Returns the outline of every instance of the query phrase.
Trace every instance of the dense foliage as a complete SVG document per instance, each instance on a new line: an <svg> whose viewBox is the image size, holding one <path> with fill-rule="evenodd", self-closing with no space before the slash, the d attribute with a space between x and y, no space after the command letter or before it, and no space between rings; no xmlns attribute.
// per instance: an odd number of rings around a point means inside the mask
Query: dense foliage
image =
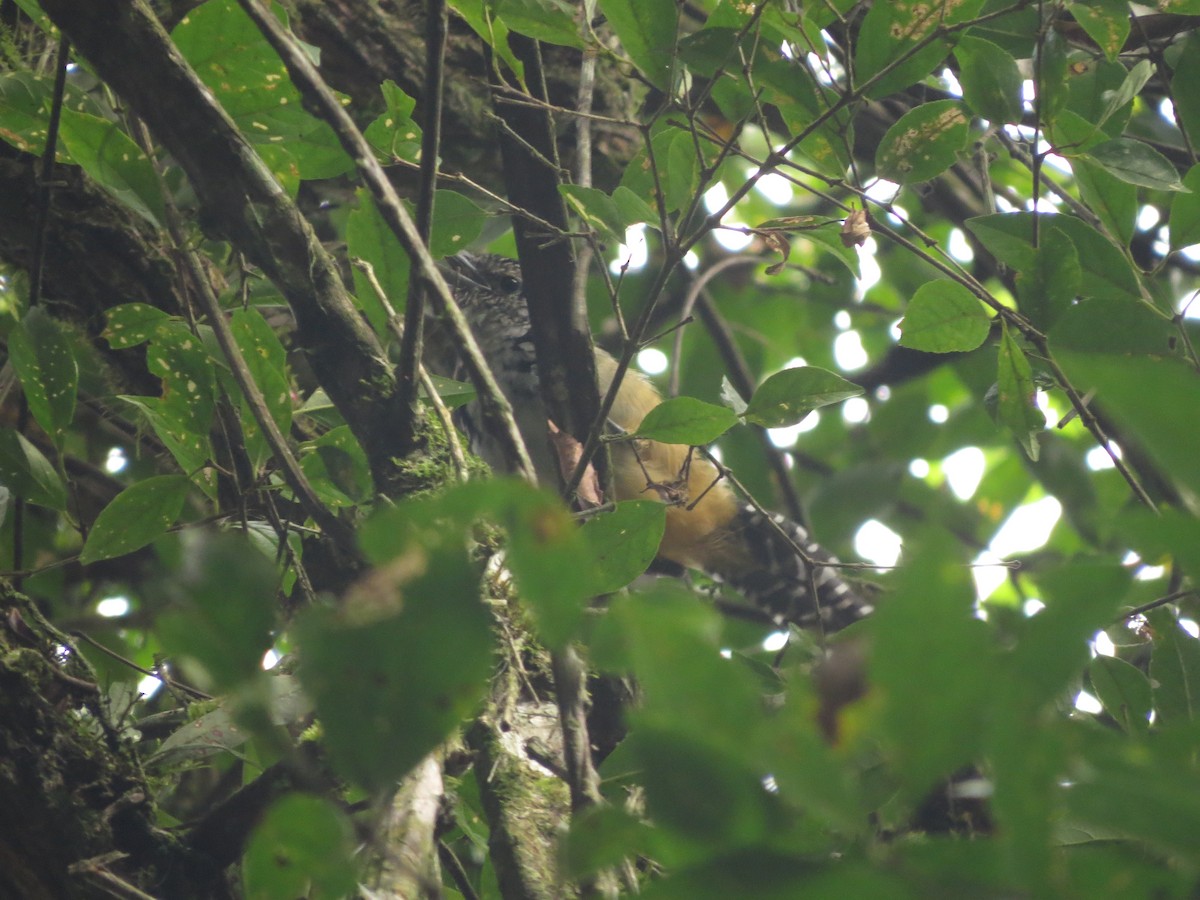
<svg viewBox="0 0 1200 900"><path fill-rule="evenodd" d="M1200 359L1195 351L1200 229L1200 1L1165 0L1152 15L1118 0L917 2L664 0L462 0L380 3L232 0L166 4L7 0L0 7L0 324L5 357L0 462L0 567L6 574L0 667L0 893L6 896L343 897L368 884L377 896L553 897L639 891L649 897L1190 897L1200 876L1200 667L1195 580L1200 570ZM488 386L419 376L411 355L416 303L443 310L430 261L469 248L518 255L532 300L573 285L563 252L589 266L578 284L597 343L654 374L671 396L641 436L711 447L749 498L801 520L876 593L878 613L843 635L789 634L701 576L645 578L663 529L664 507L648 498L578 516L552 494L462 459L430 392L453 408ZM585 388L549 404L585 448L599 399ZM583 358L542 345L554 385L579 385Z"/></svg>

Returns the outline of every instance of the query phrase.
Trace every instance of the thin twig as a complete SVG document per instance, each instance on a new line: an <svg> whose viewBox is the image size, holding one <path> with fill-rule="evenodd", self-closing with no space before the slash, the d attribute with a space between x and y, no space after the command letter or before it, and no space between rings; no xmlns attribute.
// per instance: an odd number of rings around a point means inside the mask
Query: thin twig
<svg viewBox="0 0 1200 900"><path fill-rule="evenodd" d="M423 96L425 114L423 118L419 184L415 222L416 230L423 243L428 246L432 225L439 159L443 94L443 77L447 27L447 14L444 0L428 0L426 30L426 66ZM414 278L410 281L396 373L400 398L397 406L408 420L402 432L412 435L415 426L418 368L422 353L425 301L425 289L420 279Z"/></svg>
<svg viewBox="0 0 1200 900"><path fill-rule="evenodd" d="M109 656L125 666L146 676L157 678L169 687L187 694L198 700L211 700L212 696L201 690L164 676L161 670L155 671L142 666L125 657L81 631L72 631L69 636L83 641L93 648Z"/></svg>
<svg viewBox="0 0 1200 900"><path fill-rule="evenodd" d="M479 900L479 895L470 881L468 873L455 853L443 840L438 840L437 845L438 856L442 864L449 872L458 890L466 900Z"/></svg>
<svg viewBox="0 0 1200 900"><path fill-rule="evenodd" d="M37 209L30 270L29 309L34 307L41 301L48 227L54 184L53 178L59 128L64 97L68 58L70 53L70 42L66 35L61 34L57 51L55 81L45 143L38 171Z"/></svg>
<svg viewBox="0 0 1200 900"><path fill-rule="evenodd" d="M1123 613L1112 623L1121 624L1134 617L1139 616L1162 606L1173 603L1190 596L1200 596L1200 593L1193 589L1176 591Z"/></svg>

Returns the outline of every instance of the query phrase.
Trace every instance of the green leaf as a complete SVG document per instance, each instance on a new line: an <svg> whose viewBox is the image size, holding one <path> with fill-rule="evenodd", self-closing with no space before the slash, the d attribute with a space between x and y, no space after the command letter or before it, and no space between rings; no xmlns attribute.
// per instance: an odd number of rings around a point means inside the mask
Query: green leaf
<svg viewBox="0 0 1200 900"><path fill-rule="evenodd" d="M180 466L195 477L197 485L208 490L208 482L201 471L213 453L207 432L198 431L198 423L161 398L126 395L118 395L120 399L136 408Z"/></svg>
<svg viewBox="0 0 1200 900"><path fill-rule="evenodd" d="M601 190L572 184L559 184L559 190L569 205L584 221L588 227L611 240L619 243L624 240L626 224L614 199Z"/></svg>
<svg viewBox="0 0 1200 900"><path fill-rule="evenodd" d="M54 78L37 76L27 71L17 71L0 75L0 139L24 152L41 155L44 151L53 94ZM92 115L102 115L103 109L93 97L68 81L64 93L64 109ZM56 154L57 162L72 163L71 157L65 152L65 146L60 140ZM45 17L39 9L35 17Z"/></svg>
<svg viewBox="0 0 1200 900"><path fill-rule="evenodd" d="M689 397L683 396L666 400L648 413L632 436L666 443L699 446L709 444L738 422L737 417L731 410Z"/></svg>
<svg viewBox="0 0 1200 900"><path fill-rule="evenodd" d="M448 408L452 410L464 405L476 397L475 389L469 384L431 373L430 380L437 394ZM425 391L422 387L422 397Z"/></svg>
<svg viewBox="0 0 1200 900"><path fill-rule="evenodd" d="M513 572L520 592L532 610L538 635L547 646L558 649L577 636L583 620L584 613L597 581L596 568L580 531L559 499L543 491L529 491L518 481L512 481L518 486L512 498L503 498L491 513L493 518L507 529L509 537L507 561Z"/></svg>
<svg viewBox="0 0 1200 900"><path fill-rule="evenodd" d="M498 478L457 486L428 501L406 502L374 517L360 532L360 543L373 561L384 561L408 551L412 543L430 547L446 542L461 548L470 529L480 519L503 527L508 533L506 560L523 598L528 601L539 637L548 645L557 649L576 636L596 579L591 555L576 525L558 497L513 478Z"/></svg>
<svg viewBox="0 0 1200 900"><path fill-rule="evenodd" d="M1023 114L1022 91L1022 78L1015 59L1006 51L990 41L965 35L960 37L954 51L960 67L958 75L963 91L963 98L975 113L995 124L1015 123L1021 121Z"/></svg>
<svg viewBox="0 0 1200 900"><path fill-rule="evenodd" d="M1037 436L1045 427L1045 417L1035 403L1036 392L1029 363L1025 355L1005 323L1002 329L997 379L998 397L997 413L1001 422L1008 427L1031 460L1038 459L1038 443Z"/></svg>
<svg viewBox="0 0 1200 900"><path fill-rule="evenodd" d="M412 116L416 101L390 80L385 80L381 88L387 110L369 124L364 131L364 136L373 147L381 162L389 163L399 159L415 163L419 162L422 137L422 131L419 125L413 121Z"/></svg>
<svg viewBox="0 0 1200 900"><path fill-rule="evenodd" d="M699 182L699 161L694 140L689 133L682 131L666 131L663 136L670 136L665 144L666 154L661 153L661 144L657 139L654 144L663 192L669 211L685 209L693 198Z"/></svg>
<svg viewBox="0 0 1200 900"><path fill-rule="evenodd" d="M738 61L739 30L734 27L710 26L682 38L679 43L679 56L692 72L711 78L720 69Z"/></svg>
<svg viewBox="0 0 1200 900"><path fill-rule="evenodd" d="M870 869L864 862L845 860L833 867L815 867L804 857L769 850L764 842L721 855L713 853L697 854L695 860L670 872L646 889L645 900L724 900L731 897L752 897L756 900L791 900L800 896L807 900L837 900L841 898L888 898L892 900L917 900L920 891L901 876L881 868Z"/></svg>
<svg viewBox="0 0 1200 900"><path fill-rule="evenodd" d="M928 532L912 542L916 552L897 573L896 585L869 623L872 636L870 683L879 693L881 724L885 741L902 782L901 793L910 802L918 802L938 779L948 776L977 755L991 706L991 696L999 674L985 625L974 616L974 595L965 566L956 561L961 554L947 535Z"/></svg>
<svg viewBox="0 0 1200 900"><path fill-rule="evenodd" d="M0 482L10 488L16 496L30 503L60 511L65 510L67 502L66 486L53 466L40 450L14 429L0 427Z"/></svg>
<svg viewBox="0 0 1200 900"><path fill-rule="evenodd" d="M579 33L579 25L575 22L575 8L562 0L495 0L493 10L512 30L547 43L582 49L585 44Z"/></svg>
<svg viewBox="0 0 1200 900"><path fill-rule="evenodd" d="M1173 613L1165 609L1154 610L1148 619L1155 635L1151 657L1150 676L1154 684L1154 705L1159 720L1164 724L1200 720L1200 642L1180 626Z"/></svg>
<svg viewBox="0 0 1200 900"><path fill-rule="evenodd" d="M968 219L965 224L985 248L990 253L1001 263L1017 271L1022 271L1032 268L1035 260L1035 253L1032 241L1032 219L1028 213L1000 213Z"/></svg>
<svg viewBox="0 0 1200 900"><path fill-rule="evenodd" d="M1170 509L1151 510L1141 508L1123 511L1120 519L1118 532L1145 561L1158 563L1165 562L1174 556L1174 563L1186 571L1200 571L1200 519L1182 511Z"/></svg>
<svg viewBox="0 0 1200 900"><path fill-rule="evenodd" d="M769 428L790 426L797 423L815 409L857 396L863 393L860 387L827 370L812 366L802 366L785 369L772 375L756 389L743 414L746 421Z"/></svg>
<svg viewBox="0 0 1200 900"><path fill-rule="evenodd" d="M1128 70L1119 88L1111 92L1103 92L1102 96L1108 95L1107 102L1096 123L1097 126L1103 125L1113 116L1130 104L1154 74L1154 66L1149 59L1144 59ZM1177 68L1176 72L1177 78L1179 73Z"/></svg>
<svg viewBox="0 0 1200 900"><path fill-rule="evenodd" d="M1184 177L1183 183L1190 191L1176 193L1172 198L1170 210L1169 228L1171 247L1175 250L1200 242L1200 164L1192 167Z"/></svg>
<svg viewBox="0 0 1200 900"><path fill-rule="evenodd" d="M249 142L255 145L265 162L282 182L293 186L298 179L330 178L349 171L355 166L327 124L308 113L281 60L235 0L211 0L188 12L172 32L173 42Z"/></svg>
<svg viewBox="0 0 1200 900"><path fill-rule="evenodd" d="M1114 243L1088 224L1073 216L1039 214L1039 231L1051 225L1060 229L1070 238L1076 249L1083 274L1081 293L1085 296L1107 296L1121 295L1143 300L1141 280L1128 258ZM1033 213L1018 212L989 215L968 219L964 224L998 260L1018 271L1030 270L1036 259L1033 242Z"/></svg>
<svg viewBox="0 0 1200 900"><path fill-rule="evenodd" d="M147 364L150 371L162 380L162 397L127 398L146 410L156 433L186 472L194 472L203 467L212 456L209 429L215 409L215 378L211 359L201 341L182 322L166 322L159 328L147 352Z"/></svg>
<svg viewBox="0 0 1200 900"><path fill-rule="evenodd" d="M1189 190L1180 180L1178 172L1166 157L1142 141L1122 137L1110 140L1091 148L1089 156L1115 177L1127 183L1160 190L1185 192Z"/></svg>
<svg viewBox="0 0 1200 900"><path fill-rule="evenodd" d="M423 548L411 543L401 565L383 571L385 577L370 587L370 605L363 609L310 608L297 622L294 630L299 650L301 680L314 702L333 764L340 773L369 790L387 789L448 736L472 712L483 695L492 666L491 616L479 598L479 571L467 557L461 537L440 547Z"/></svg>
<svg viewBox="0 0 1200 900"><path fill-rule="evenodd" d="M1081 289L1082 275L1078 254L1071 240L1059 228L1047 227L1041 232L1041 242L1035 253L1034 261L1030 267L1017 273L1017 281L1019 308L1038 329L1045 330L1055 323L1068 310Z"/></svg>
<svg viewBox="0 0 1200 900"><path fill-rule="evenodd" d="M34 417L60 450L74 415L79 373L73 349L57 322L38 306L29 311L21 322L11 330L8 341L9 358L20 380L24 394Z"/></svg>
<svg viewBox="0 0 1200 900"><path fill-rule="evenodd" d="M876 151L876 166L881 177L903 184L918 183L931 180L954 164L960 151L965 147L969 136L969 121L961 102L954 100L942 100L923 104L908 112L889 128Z"/></svg>
<svg viewBox="0 0 1200 900"><path fill-rule="evenodd" d="M648 812L654 821L690 838L703 842L739 844L763 841L768 833L769 812L766 793L755 787L762 782L736 751L726 746L719 746L700 735L692 735L656 726L647 717L640 717L629 738L642 765ZM689 790L688 786L704 785L704 790Z"/></svg>
<svg viewBox="0 0 1200 900"><path fill-rule="evenodd" d="M437 190L434 199L434 213L429 244L431 254L438 259L453 255L464 249L479 237L487 220L486 214L474 203L462 194L447 190ZM405 305L401 302L400 309Z"/></svg>
<svg viewBox="0 0 1200 900"><path fill-rule="evenodd" d="M129 303L113 307L106 311L106 326L103 336L113 349L127 349L153 339L159 325L171 318L166 313L146 303Z"/></svg>
<svg viewBox="0 0 1200 900"><path fill-rule="evenodd" d="M1068 9L1078 23L1099 46L1109 60L1115 60L1130 33L1130 12L1128 0L1087 0L1087 2L1068 2Z"/></svg>
<svg viewBox="0 0 1200 900"><path fill-rule="evenodd" d="M605 804L591 806L572 816L569 833L563 847L564 859L570 877L576 880L605 868L619 865L625 858L649 854L653 836L651 826L638 817L622 809Z"/></svg>
<svg viewBox="0 0 1200 900"><path fill-rule="evenodd" d="M660 89L670 90L678 14L674 4L665 2L646 2L642 0L599 0L599 6L619 39L622 47L642 73L653 84Z"/></svg>
<svg viewBox="0 0 1200 900"><path fill-rule="evenodd" d="M1132 744L1127 740L1101 742L1097 736L1091 736L1093 745L1078 767L1079 776L1063 794L1070 821L1099 828L1104 838L1138 838L1140 851L1145 842L1193 865L1200 859L1192 836L1200 831L1200 809L1194 799L1200 792L1200 782L1193 771L1160 758L1143 743Z"/></svg>
<svg viewBox="0 0 1200 900"><path fill-rule="evenodd" d="M1084 157L1073 157L1071 161L1072 170L1082 198L1089 208L1098 216L1112 238L1122 247L1128 246L1135 231L1138 206L1136 187L1114 176L1098 164Z"/></svg>
<svg viewBox="0 0 1200 900"><path fill-rule="evenodd" d="M1110 624L1116 616L1132 579L1127 569L1116 562L1084 558L1070 561L1057 568L1036 576L1046 608L1020 624L1018 645L1005 659L1009 670L1006 687L1008 698L1017 704L1014 713L1036 717L1044 707L1068 691L1089 659L1089 642L1095 633Z"/></svg>
<svg viewBox="0 0 1200 900"><path fill-rule="evenodd" d="M1096 298L1082 301L1067 308L1049 333L1054 350L1068 350L1091 353L1132 355L1137 354L1167 355L1178 333L1170 322L1145 304L1133 302L1122 298Z"/></svg>
<svg viewBox="0 0 1200 900"><path fill-rule="evenodd" d="M0 139L23 152L40 154L44 152L48 120L48 108L52 83L27 72L9 72L0 77Z"/></svg>
<svg viewBox="0 0 1200 900"><path fill-rule="evenodd" d="M1058 800L1057 796L1058 782L1066 754L1061 734L1029 715L1005 696L1006 683L999 686L999 696L989 711L988 758L994 787L989 809L996 816L997 834L1004 849L1003 855L1009 879L1018 884L1030 886L1032 895L1042 893L1038 888L1052 883L1053 827Z"/></svg>
<svg viewBox="0 0 1200 900"><path fill-rule="evenodd" d="M656 209L627 187L620 184L613 192L612 198L617 207L621 222L624 227L642 223L647 223L654 227L658 225L660 220ZM623 241L624 237L623 229L620 235Z"/></svg>
<svg viewBox="0 0 1200 900"><path fill-rule="evenodd" d="M271 646L280 576L272 558L264 554L248 536L239 532L217 532L190 528L180 535L182 547L178 567L164 591L171 603L159 620L159 633L166 650L182 660L190 677L218 692L230 692L262 676L262 659Z"/></svg>
<svg viewBox="0 0 1200 900"><path fill-rule="evenodd" d="M165 219L164 203L159 181L151 161L139 146L113 121L63 108L60 126L60 137L74 160L103 188L122 203L160 229Z"/></svg>
<svg viewBox="0 0 1200 900"><path fill-rule="evenodd" d="M582 528L583 540L588 544L597 563L597 582L592 589L596 594L612 593L627 585L644 572L656 556L665 529L667 508L664 504L651 500L619 502L613 511L598 514L589 519Z"/></svg>
<svg viewBox="0 0 1200 900"><path fill-rule="evenodd" d="M355 840L352 825L342 812L325 799L311 795L289 794L272 805L251 835L242 864L242 874L247 900L292 900L304 896L334 898L346 896L354 891L357 880L357 867L354 860Z"/></svg>
<svg viewBox="0 0 1200 900"><path fill-rule="evenodd" d="M273 330L257 309L237 309L231 317L230 326L236 343L273 419L283 434L287 434L291 426L292 414L291 390L286 367L286 351ZM242 423L247 449L255 466L261 466L271 453L246 399L231 384L231 395L239 397Z"/></svg>
<svg viewBox="0 0 1200 900"><path fill-rule="evenodd" d="M1200 496L1200 472L1195 464L1195 448L1200 446L1200 377L1180 359L1062 351L1055 353L1075 387L1083 393L1095 387L1097 402L1138 440L1157 462L1164 474L1194 496Z"/></svg>
<svg viewBox="0 0 1200 900"><path fill-rule="evenodd" d="M509 30L503 21L492 14L491 3L484 0L453 0L447 5L452 9L467 23L517 77L524 84L524 69L522 63L515 56L509 44Z"/></svg>
<svg viewBox="0 0 1200 900"><path fill-rule="evenodd" d="M84 565L130 553L147 545L165 533L178 519L191 484L187 477L180 475L163 475L149 478L138 482L122 491L103 509L93 525L80 555L80 560Z"/></svg>
<svg viewBox="0 0 1200 900"><path fill-rule="evenodd" d="M698 183L698 173L695 150L691 148L691 137L671 127L663 127L634 156L620 178L620 185L632 195L620 200L620 208L642 215L647 209L653 212L645 219L655 227L659 227L659 204L664 205L667 214L678 210L691 199L692 190ZM676 157L672 156L672 145L680 138L686 139L686 145L680 145ZM612 198L618 198L615 190Z"/></svg>
<svg viewBox="0 0 1200 900"><path fill-rule="evenodd" d="M909 303L900 325L901 332L900 345L914 349L938 353L970 351L982 345L988 335L991 324L991 316L976 297L963 286L954 281L940 280L927 283L918 288Z"/></svg>
<svg viewBox="0 0 1200 900"><path fill-rule="evenodd" d="M346 507L367 501L371 495L372 485L369 466L364 451L348 426L342 425L329 430L302 448L301 467L320 498L331 507Z"/></svg>
<svg viewBox="0 0 1200 900"><path fill-rule="evenodd" d="M852 276L856 279L862 278L861 267L861 259L855 246L847 247L843 241L842 226L839 222L804 231L804 237L819 245L845 266Z"/></svg>
<svg viewBox="0 0 1200 900"><path fill-rule="evenodd" d="M1171 83L1176 86L1188 86L1200 84L1200 35L1193 33L1184 44L1174 64L1174 75ZM1193 146L1200 144L1200 91L1184 89L1173 91L1175 110L1182 126L1190 138ZM1144 60L1144 65L1153 68L1149 60Z"/></svg>
<svg viewBox="0 0 1200 900"><path fill-rule="evenodd" d="M948 54L950 47L948 41L938 38L914 53L916 46L929 41L939 28L973 18L982 6L982 0L935 0L927 3L914 0L897 0L897 2L873 4L862 24L857 42L854 69L858 86L879 76L866 93L871 99L880 99L925 78ZM903 57L909 57L885 74L880 73Z"/></svg>
<svg viewBox="0 0 1200 900"><path fill-rule="evenodd" d="M1069 99L1068 60L1069 49L1064 38L1053 29L1049 29L1045 33L1036 51L1040 54L1038 70L1040 78L1036 86L1038 101L1035 106L1046 125L1052 124Z"/></svg>
<svg viewBox="0 0 1200 900"><path fill-rule="evenodd" d="M1106 711L1127 732L1133 734L1145 734L1149 728L1148 717L1152 709L1152 690L1150 682L1141 670L1117 657L1100 655L1092 660L1088 668L1088 676L1094 691Z"/></svg>
<svg viewBox="0 0 1200 900"><path fill-rule="evenodd" d="M252 730L239 725L239 697L235 696L218 699L211 710L195 718L194 706L189 709L192 719L170 734L146 760L147 765L163 769L178 767L183 763L193 763L242 746L254 736ZM269 699L269 720L276 725L292 725L311 715L312 709L295 676L281 673L277 667L264 680Z"/></svg>

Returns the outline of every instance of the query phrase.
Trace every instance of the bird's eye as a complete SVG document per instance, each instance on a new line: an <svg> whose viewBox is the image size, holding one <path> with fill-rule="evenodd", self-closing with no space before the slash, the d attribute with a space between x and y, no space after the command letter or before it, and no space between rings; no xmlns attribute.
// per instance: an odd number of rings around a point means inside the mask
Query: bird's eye
<svg viewBox="0 0 1200 900"><path fill-rule="evenodd" d="M498 283L499 288L505 293L516 293L521 289L522 283L520 279L515 276L509 275L500 276Z"/></svg>

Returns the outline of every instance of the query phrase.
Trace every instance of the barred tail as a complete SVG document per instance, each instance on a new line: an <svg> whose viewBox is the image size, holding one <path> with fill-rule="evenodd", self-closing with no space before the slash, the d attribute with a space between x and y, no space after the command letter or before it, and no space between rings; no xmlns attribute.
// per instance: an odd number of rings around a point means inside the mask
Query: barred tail
<svg viewBox="0 0 1200 900"><path fill-rule="evenodd" d="M803 527L780 516L765 515L745 504L723 530L721 551L715 555L720 562L712 573L740 591L750 600L782 620L807 628L820 628L827 633L837 631L870 614L874 607L862 594L842 577L835 558L812 540Z"/></svg>

